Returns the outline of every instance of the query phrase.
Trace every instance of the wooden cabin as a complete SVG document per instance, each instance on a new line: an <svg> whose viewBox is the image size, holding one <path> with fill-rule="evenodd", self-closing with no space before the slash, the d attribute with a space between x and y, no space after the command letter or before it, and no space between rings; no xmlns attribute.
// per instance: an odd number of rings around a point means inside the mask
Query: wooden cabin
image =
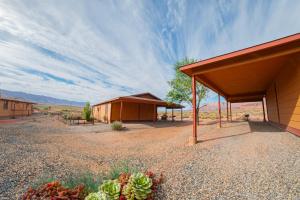
<svg viewBox="0 0 300 200"><path fill-rule="evenodd" d="M93 116L96 120L107 123L110 123L114 121L157 121L158 115L157 108L162 107L169 109L180 109L182 110L183 106L176 104L171 103L164 101L150 93L143 93L129 96L125 96L119 97L97 104L92 107Z"/></svg>
<svg viewBox="0 0 300 200"><path fill-rule="evenodd" d="M12 117L23 116L28 116L32 114L33 112L33 104L35 104L35 103L24 101L15 99L5 98L1 98L0 96L0 118Z"/></svg>
<svg viewBox="0 0 300 200"><path fill-rule="evenodd" d="M193 98L196 99L195 83L199 82L206 86L225 98L229 103L244 102L248 102L261 101L263 106L266 105L266 109L264 109L264 114L270 123L290 132L300 136L300 33L269 42L226 54L204 60L181 67L182 72L192 77ZM197 129L196 120L194 120L193 131L194 140L197 140ZM196 112L194 104L193 112Z"/></svg>

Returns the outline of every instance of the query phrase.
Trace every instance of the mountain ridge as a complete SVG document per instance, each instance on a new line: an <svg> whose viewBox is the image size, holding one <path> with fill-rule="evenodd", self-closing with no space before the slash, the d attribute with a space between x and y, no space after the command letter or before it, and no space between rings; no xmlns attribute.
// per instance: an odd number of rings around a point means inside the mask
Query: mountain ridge
<svg viewBox="0 0 300 200"><path fill-rule="evenodd" d="M1 97L12 98L29 101L42 104L49 104L62 105L75 106L79 106L81 107L85 105L85 102L73 101L62 99L52 97L43 95L40 95L28 93L17 91L12 91L8 90L0 89L0 95Z"/></svg>

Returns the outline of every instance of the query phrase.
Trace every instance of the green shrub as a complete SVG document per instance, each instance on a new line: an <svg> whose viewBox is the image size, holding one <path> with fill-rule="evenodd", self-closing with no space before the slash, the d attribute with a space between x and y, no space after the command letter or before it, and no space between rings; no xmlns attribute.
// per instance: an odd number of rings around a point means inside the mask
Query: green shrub
<svg viewBox="0 0 300 200"><path fill-rule="evenodd" d="M88 121L92 120L91 119L91 115L92 111L90 105L90 104L91 103L87 102L83 110L82 116L83 114L83 119L87 120Z"/></svg>
<svg viewBox="0 0 300 200"><path fill-rule="evenodd" d="M112 130L115 130L119 131L123 129L123 125L122 122L116 121L114 121L111 125Z"/></svg>

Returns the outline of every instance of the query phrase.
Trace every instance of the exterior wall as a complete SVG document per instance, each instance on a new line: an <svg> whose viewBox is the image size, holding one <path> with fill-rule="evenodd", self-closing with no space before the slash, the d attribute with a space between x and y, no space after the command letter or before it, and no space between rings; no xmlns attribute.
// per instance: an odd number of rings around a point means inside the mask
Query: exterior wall
<svg viewBox="0 0 300 200"><path fill-rule="evenodd" d="M153 121L154 111L154 105L152 104L143 104L128 102L123 102L122 121ZM118 102L112 104L112 110L111 121L116 121L116 120L120 121L120 102ZM156 112L155 115L157 114Z"/></svg>
<svg viewBox="0 0 300 200"><path fill-rule="evenodd" d="M97 120L103 122L110 122L111 110L111 103L105 103L107 104L98 105L93 107L93 117Z"/></svg>
<svg viewBox="0 0 300 200"><path fill-rule="evenodd" d="M28 116L32 114L33 110L33 105L28 103L22 102L17 102L9 100L6 100L0 99L0 117L7 117L24 116ZM8 103L7 106L7 108L4 104L7 102Z"/></svg>
<svg viewBox="0 0 300 200"><path fill-rule="evenodd" d="M267 91L267 101L268 117L270 121L276 123L280 125L289 131L294 133L300 136L300 83L300 59L299 57L286 63L273 83L272 83ZM277 99L276 96L276 92L277 90ZM276 107L278 103L278 108Z"/></svg>

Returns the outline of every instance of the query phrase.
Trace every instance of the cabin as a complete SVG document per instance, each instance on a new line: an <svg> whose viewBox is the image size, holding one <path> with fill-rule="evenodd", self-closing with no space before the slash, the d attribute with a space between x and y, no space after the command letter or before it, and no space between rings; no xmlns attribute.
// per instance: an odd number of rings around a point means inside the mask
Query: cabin
<svg viewBox="0 0 300 200"><path fill-rule="evenodd" d="M193 142L197 142L197 128L195 110L196 91L195 86L196 82L201 83L218 94L226 99L229 104L239 102L262 102L265 120L274 125L299 136L300 136L300 33L287 37L226 54L204 60L181 67L180 70L192 78L193 98L194 102L193 109L193 116L194 120L193 127ZM221 127L221 120L219 120L220 125Z"/></svg>
<svg viewBox="0 0 300 200"><path fill-rule="evenodd" d="M20 116L28 116L32 114L33 112L33 105L34 103L26 101L8 98L4 98L0 97L0 118L8 118L6 117L12 118Z"/></svg>
<svg viewBox="0 0 300 200"><path fill-rule="evenodd" d="M163 107L166 109L172 109L172 117L173 115L173 109L180 109L182 114L182 105L167 102L162 100L154 95L150 93L142 93L128 96L123 96L119 97L103 102L97 104L92 106L92 111L94 119L102 122L109 123L116 121L128 122L137 121L151 121L156 122L158 119L158 115L157 108Z"/></svg>

